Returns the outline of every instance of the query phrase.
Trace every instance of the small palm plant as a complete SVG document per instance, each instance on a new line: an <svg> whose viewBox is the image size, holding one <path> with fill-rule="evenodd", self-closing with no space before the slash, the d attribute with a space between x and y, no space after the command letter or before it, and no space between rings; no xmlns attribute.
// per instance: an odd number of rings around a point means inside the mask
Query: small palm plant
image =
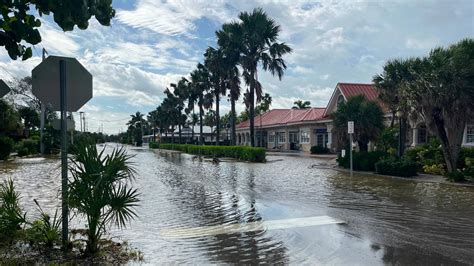
<svg viewBox="0 0 474 266"><path fill-rule="evenodd" d="M26 213L23 212L19 204L20 194L16 192L13 180L9 179L0 184L0 235L7 236L13 236L18 229L21 229L21 225L26 223Z"/></svg>
<svg viewBox="0 0 474 266"><path fill-rule="evenodd" d="M61 219L61 215L58 215L58 210L55 211L54 217L52 217L43 210L40 205L36 199L33 200L37 206L40 215L39 219L34 221L30 223L31 227L28 231L33 241L39 241L44 243L48 247L52 247L56 243L58 243L60 239Z"/></svg>
<svg viewBox="0 0 474 266"><path fill-rule="evenodd" d="M127 155L124 148L119 148L115 149L109 154L105 154L105 148L98 152L95 144L79 144L74 152L71 159L72 163L70 169L71 174L69 192L68 191L69 206L79 214L84 215L87 219L87 244L86 251L90 253L96 253L99 248L99 241L106 230L106 226L115 225L121 227L125 227L128 222L137 216L133 208L139 203L137 190L130 187L130 181L133 180L135 171L130 165L130 160L131 156Z"/></svg>

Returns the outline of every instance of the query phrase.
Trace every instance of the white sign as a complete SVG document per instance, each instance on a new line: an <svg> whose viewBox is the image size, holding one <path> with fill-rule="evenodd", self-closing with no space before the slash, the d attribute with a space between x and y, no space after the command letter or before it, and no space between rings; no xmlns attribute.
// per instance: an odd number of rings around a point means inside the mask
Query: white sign
<svg viewBox="0 0 474 266"><path fill-rule="evenodd" d="M348 121L348 134L353 134L354 132L354 121Z"/></svg>
<svg viewBox="0 0 474 266"><path fill-rule="evenodd" d="M1 98L10 92L10 88L1 78L0 80L0 98Z"/></svg>
<svg viewBox="0 0 474 266"><path fill-rule="evenodd" d="M69 119L66 119L66 123L67 131L73 131L75 128L75 121L71 119L67 118ZM53 128L56 130L60 130L61 128L61 119L54 119L52 122Z"/></svg>
<svg viewBox="0 0 474 266"><path fill-rule="evenodd" d="M347 150L343 149L341 151L341 156L343 159L346 155L346 151Z"/></svg>
<svg viewBox="0 0 474 266"><path fill-rule="evenodd" d="M32 70L32 91L35 96L52 111L60 111L60 70L59 63L62 59L66 64L66 69L65 73L66 81L67 109L64 111L75 112L77 111L92 98L93 88L92 75L80 64L78 60L74 58L54 56L50 56Z"/></svg>

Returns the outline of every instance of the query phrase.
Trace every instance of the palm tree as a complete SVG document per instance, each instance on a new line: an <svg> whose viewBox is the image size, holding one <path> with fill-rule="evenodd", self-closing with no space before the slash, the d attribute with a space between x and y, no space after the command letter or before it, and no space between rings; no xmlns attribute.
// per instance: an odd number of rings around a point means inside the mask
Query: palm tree
<svg viewBox="0 0 474 266"><path fill-rule="evenodd" d="M219 145L220 131L220 118L219 113L220 95L226 95L226 80L225 57L224 53L222 49L216 49L212 47L208 47L204 55L205 57L205 65L209 70L211 75L210 79L212 86L211 93L214 93L216 108L215 107L216 119L216 145Z"/></svg>
<svg viewBox="0 0 474 266"><path fill-rule="evenodd" d="M277 75L280 80L286 68L286 64L282 57L293 50L286 44L278 41L278 36L281 29L279 25L272 19L268 17L266 13L260 8L256 8L251 13L243 12L239 14L240 23L239 24L239 29L235 29L236 37L240 37L240 43L239 50L240 54L239 63L243 70L243 75L246 82L249 86L249 106L250 128L251 146L255 146L254 110L255 100L255 95L257 95L257 102L262 94L262 87L258 81L257 69L260 63L264 71L270 71L273 75Z"/></svg>
<svg viewBox="0 0 474 266"><path fill-rule="evenodd" d="M240 53L240 37L238 36L240 33L240 28L239 24L234 22L234 23L225 23L220 30L216 32L219 48L222 52L224 57L224 67L226 74L226 79L225 84L226 88L229 92L228 96L231 103L231 112L230 116L231 132L231 145L236 145L236 127L237 117L235 109L235 102L239 99L241 94L240 85L240 72L238 68L238 65Z"/></svg>
<svg viewBox="0 0 474 266"><path fill-rule="evenodd" d="M132 119L126 124L130 127L128 129L133 135L134 141L135 139L136 146L142 146L143 139L142 141L143 132L144 114L141 114L138 110L134 115L130 115Z"/></svg>
<svg viewBox="0 0 474 266"><path fill-rule="evenodd" d="M133 209L139 202L137 190L129 187L129 182L134 178L134 170L130 165L130 160L131 156L128 156L124 148L115 149L109 154L105 155L105 147L102 151L98 152L95 144L86 144L82 143L77 146L71 159L71 164L69 168L71 175L68 196L68 202L70 207L87 218L87 252L94 253L98 252L100 238L105 232L109 224L114 224L120 227L125 227L130 220L137 216Z"/></svg>
<svg viewBox="0 0 474 266"><path fill-rule="evenodd" d="M199 143L200 145L204 144L203 133L203 125L204 105L208 106L207 105L207 99L204 98L205 94L209 89L210 86L209 73L205 66L199 62L196 69L191 73L191 85L192 95L197 98L197 103L199 107L199 114L200 134L200 138Z"/></svg>
<svg viewBox="0 0 474 266"><path fill-rule="evenodd" d="M181 139L182 127L186 120L186 116L181 112L184 110L185 102L189 97L188 98L189 92L189 82L186 78L182 77L178 82L177 84L171 84L170 86L174 88L173 95L173 99L176 104L177 112L177 121L179 132L179 141L181 144Z"/></svg>
<svg viewBox="0 0 474 266"><path fill-rule="evenodd" d="M294 109L305 109L312 108L310 107L311 103L310 101L306 101L298 100L294 102L294 105L296 105L291 108Z"/></svg>

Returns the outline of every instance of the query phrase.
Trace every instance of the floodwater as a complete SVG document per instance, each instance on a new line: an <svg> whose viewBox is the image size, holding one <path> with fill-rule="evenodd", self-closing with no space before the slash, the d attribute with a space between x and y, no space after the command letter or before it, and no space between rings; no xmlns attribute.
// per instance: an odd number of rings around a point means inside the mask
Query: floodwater
<svg viewBox="0 0 474 266"><path fill-rule="evenodd" d="M298 157L268 156L268 163L220 162L201 161L188 154L164 153L158 154L146 149L128 147L128 153L136 155L133 159L138 174L134 184L141 192L141 203L137 209L138 217L125 230L112 229L110 233L115 238L127 241L144 253L145 263L159 264L172 262L194 264L236 263L255 264L259 263L357 265L405 264L427 265L452 264L472 264L474 260L474 188L447 184L416 182L410 180L358 175L352 177L323 166L327 161L320 159ZM29 158L0 164L0 175L1 179L13 177L22 196L22 201L30 216L35 214L33 201L36 197L45 208L51 209L58 204L57 196L60 183L58 158ZM175 229L250 223L309 217L328 216L346 223L267 230L232 232L186 238L165 234ZM109 144L108 151L117 144Z"/></svg>

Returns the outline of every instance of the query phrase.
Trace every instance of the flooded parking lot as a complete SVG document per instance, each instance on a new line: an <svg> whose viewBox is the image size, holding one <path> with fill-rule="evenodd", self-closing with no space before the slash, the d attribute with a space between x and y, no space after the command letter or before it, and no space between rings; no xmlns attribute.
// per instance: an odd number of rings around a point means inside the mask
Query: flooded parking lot
<svg viewBox="0 0 474 266"><path fill-rule="evenodd" d="M134 184L140 190L142 200L137 210L138 218L125 230L111 229L111 236L127 241L144 253L145 263L238 263L351 264L470 264L474 259L474 188L447 184L421 182L383 177L356 175L352 177L328 168L310 167L315 164L326 164L323 159L297 157L267 156L269 162L262 164L238 162L225 162L215 163L186 154L168 153L155 153L147 149L128 147L128 152L135 155L133 159L138 174ZM0 174L2 178L13 177L22 196L22 203L32 216L34 212L32 199L38 199L48 210L58 205L57 195L60 184L59 170L59 160L55 158L28 158L0 164ZM345 223L324 223L305 226L298 217L317 222L323 215ZM255 230L241 229L245 224ZM285 224L284 228L275 227L275 224ZM109 144L107 150L117 145Z"/></svg>

